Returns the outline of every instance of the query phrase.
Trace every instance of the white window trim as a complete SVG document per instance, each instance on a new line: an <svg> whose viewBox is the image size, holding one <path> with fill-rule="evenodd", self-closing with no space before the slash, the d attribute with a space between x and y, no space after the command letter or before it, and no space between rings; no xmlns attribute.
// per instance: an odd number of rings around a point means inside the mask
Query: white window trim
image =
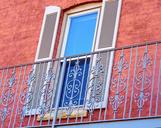
<svg viewBox="0 0 161 128"><path fill-rule="evenodd" d="M55 43L56 39L57 32L58 28L60 15L61 11L61 8L56 6L49 6L45 8L45 14L44 14L42 26L39 39L37 50L35 60L35 62L48 60L51 59L52 59L54 48ZM57 16L56 20L55 27L53 35L51 47L49 55L49 57L38 59L39 53L40 53L40 49L42 41L43 34L45 26L46 19L48 14L51 14L55 12L57 12Z"/></svg>
<svg viewBox="0 0 161 128"><path fill-rule="evenodd" d="M63 57L65 50L65 46L66 46L65 42L67 39L67 33L69 30L69 20L68 16L73 13L78 13L80 11L85 11L91 9L92 11L92 7L95 8L102 8L101 11L104 11L100 13L99 14L99 22L96 27L97 29L94 36L94 42L96 43L93 43L92 51L98 51L111 49L115 48L117 37L119 25L121 10L122 4L122 0L119 0L117 11L115 26L114 31L112 45L112 47L110 47L98 49L98 46L100 38L100 34L102 26L104 12L106 10L103 9L105 5L105 2L110 1L112 2L114 0L103 0L103 2L100 6L100 4L92 6L84 6L87 7L82 10L82 8L75 9L71 10L68 12L66 12L64 17L62 30L64 30L64 31L62 31L60 40L59 44L62 44L60 45L59 46L59 50L57 50L62 52L58 52L57 56L59 57ZM110 59L109 64L109 70L107 74L105 90L105 93L103 101L100 106L96 107L97 108L101 107L103 108L107 107L108 101L109 92L110 80L112 72L112 68L114 57L114 52L111 51ZM86 97L86 99L88 99L90 95L89 92ZM65 31L65 29L67 26L67 30ZM92 63L92 67L93 65L95 63ZM64 40L63 38L64 36ZM95 57L94 59L96 59Z"/></svg>
<svg viewBox="0 0 161 128"><path fill-rule="evenodd" d="M67 42L68 32L69 34L70 21L71 17L80 16L85 14L89 14L93 12L97 12L98 14L97 16L95 29L93 41L92 46L91 52L93 51L95 47L95 43L97 36L97 31L99 23L100 12L100 8L96 8L94 9L87 10L80 12L75 12L71 14L70 13L67 17L66 25L66 29L64 34L64 38L61 51L60 56L63 57L64 55ZM76 106L71 106L77 108L81 108L82 106L82 109L84 105L80 105ZM90 54L89 56L85 56L84 57L82 56L78 58L80 59L85 58L87 58L85 57L90 58ZM90 93L88 93L85 100L90 96ZM76 58L70 58L72 59L68 59L71 60L78 59ZM62 107L59 109L63 108L65 107ZM85 101L84 102L85 104Z"/></svg>
<svg viewBox="0 0 161 128"><path fill-rule="evenodd" d="M65 30L67 25L68 15L71 15L72 14L81 12L90 10L94 9L101 8L102 4L102 2L99 3L91 3L83 5L80 6L69 10L66 12L65 12L62 25L60 38L59 43L58 49L57 52L57 58L58 58L64 55L63 53L62 55L62 51L61 51L63 47L64 47L65 50L65 46L62 45L64 45L63 42L64 44Z"/></svg>
<svg viewBox="0 0 161 128"><path fill-rule="evenodd" d="M68 15L67 18L67 22L65 23L67 23L65 32L64 37L64 38L61 51L61 55L59 56L64 57L65 49L67 41L68 34L69 32L70 22L70 18L76 16L80 16L85 14L89 14L93 12L98 12L98 14L96 22L96 26L94 34L93 42L91 52L94 50L95 45L94 41L95 43L97 32L98 24L99 22L100 8L96 8L98 9L94 9L85 11L72 14Z"/></svg>

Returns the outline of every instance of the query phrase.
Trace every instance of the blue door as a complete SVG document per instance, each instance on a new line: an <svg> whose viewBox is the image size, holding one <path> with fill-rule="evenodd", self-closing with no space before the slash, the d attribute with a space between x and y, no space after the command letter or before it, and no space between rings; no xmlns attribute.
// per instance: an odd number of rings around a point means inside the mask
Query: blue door
<svg viewBox="0 0 161 128"><path fill-rule="evenodd" d="M92 11L94 12L82 13L81 13L77 15L69 16L68 19L69 25L69 29L67 35L66 45L64 53L64 56L71 56L81 54L90 53L94 44L94 37L96 29L96 24L98 15L98 11ZM76 58L72 58L67 61L66 70L64 75L63 88L60 101L60 107L65 107L72 106L83 105L85 97L87 83L87 79L89 70L90 62L90 58L85 57L87 58L82 58L80 59Z"/></svg>

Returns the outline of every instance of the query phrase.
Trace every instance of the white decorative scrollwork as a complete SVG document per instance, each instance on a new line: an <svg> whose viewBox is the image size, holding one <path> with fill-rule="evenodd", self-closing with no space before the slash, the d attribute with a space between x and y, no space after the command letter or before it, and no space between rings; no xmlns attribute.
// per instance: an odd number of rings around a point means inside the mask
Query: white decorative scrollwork
<svg viewBox="0 0 161 128"><path fill-rule="evenodd" d="M78 59L75 61L70 63L73 63L68 65L70 66L69 69L69 73L67 73L66 80L67 81L64 87L65 87L63 98L63 101L62 106L65 107L66 112L67 116L70 116L71 112L72 113L74 106L80 105L80 95L81 91L80 91L83 85L82 86L82 81L81 81L83 73L83 70L81 66L80 67L80 62Z"/></svg>
<svg viewBox="0 0 161 128"><path fill-rule="evenodd" d="M97 108L100 104L101 103L102 103L104 95L104 84L103 86L104 78L104 67L101 61L102 61L102 58L100 54L98 56L97 54L96 62L94 66L92 68L90 72L91 74L90 73L91 77L90 80L88 84L89 84L88 88L88 92L90 95L88 99L87 100L87 107L90 113L90 115L92 115L95 108Z"/></svg>
<svg viewBox="0 0 161 128"><path fill-rule="evenodd" d="M115 73L112 78L110 89L115 95L114 96L110 96L109 99L110 103L112 106L112 107L114 114L114 118L116 118L116 115L118 111L119 107L124 101L124 95L120 93L122 92L126 89L127 85L126 84L127 80L126 76L124 76L123 72L127 70L128 68L128 64L127 60L126 60L124 55L124 51L122 49L122 51L119 58L118 62L116 62L116 65L115 63L113 70L114 68Z"/></svg>
<svg viewBox="0 0 161 128"><path fill-rule="evenodd" d="M152 61L148 53L148 49L147 46L144 52L143 57L138 59L137 67L137 71L135 79L135 86L134 86L137 91L134 95L135 103L136 101L139 113L139 115L142 110L145 103L148 99L150 97L150 93L149 89L151 85L152 78L152 74L150 70L152 65Z"/></svg>
<svg viewBox="0 0 161 128"><path fill-rule="evenodd" d="M8 79L6 85L4 85L4 91L2 93L1 102L1 106L3 106L1 110L0 111L0 115L2 123L3 125L4 123L4 122L9 114L11 113L12 105L12 104L14 101L15 91L14 93L15 89L14 91L14 86L16 82L16 72L15 67L12 72L10 77Z"/></svg>
<svg viewBox="0 0 161 128"><path fill-rule="evenodd" d="M20 106L18 112L20 116L20 122L22 123L25 116L25 114L27 114L31 109L31 104L33 97L33 90L32 86L34 82L35 84L36 77L34 71L35 73L34 68L34 66L32 66L32 68L30 72L29 73L27 80L27 85L23 86L22 92L20 94L20 102L21 108Z"/></svg>
<svg viewBox="0 0 161 128"><path fill-rule="evenodd" d="M69 81L68 81L67 85L65 87L65 98L69 99L64 102L64 106L73 106L78 105L78 99L74 99L79 95L79 91L81 90L79 90L81 85L81 81L78 79L76 78L82 76L82 70L79 65L79 61L78 59L75 63L74 67L71 69L68 75L69 78L73 78Z"/></svg>
<svg viewBox="0 0 161 128"><path fill-rule="evenodd" d="M53 93L54 89L53 91L53 85L52 87L51 82L55 79L55 75L52 69L52 67L50 67L47 72L48 73L45 73L43 77L43 82L41 83L43 83L40 88L40 98L41 96L40 101L39 109L40 113L40 117L43 118L45 113L49 112L50 111L50 107L52 102L52 96L54 95Z"/></svg>

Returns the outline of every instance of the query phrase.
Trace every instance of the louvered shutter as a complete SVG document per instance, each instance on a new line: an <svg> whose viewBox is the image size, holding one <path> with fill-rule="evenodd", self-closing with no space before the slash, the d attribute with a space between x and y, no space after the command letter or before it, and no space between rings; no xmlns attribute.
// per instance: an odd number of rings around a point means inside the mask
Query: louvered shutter
<svg viewBox="0 0 161 128"><path fill-rule="evenodd" d="M117 33L117 31L114 31L117 29L118 25L117 26L118 22L117 24L119 15L118 16L118 11L120 11L119 4L120 0L107 0L103 1L102 9L101 13L100 22L98 37L98 44L97 42L98 46L97 49L104 49L110 47L114 47L115 45L114 43L115 33Z"/></svg>
<svg viewBox="0 0 161 128"><path fill-rule="evenodd" d="M58 7L54 6L50 6L46 8L43 21L41 30L40 37L39 41L36 55L35 60L36 61L51 59L52 59L53 52L56 38L58 26L60 15L60 10L62 10Z"/></svg>
<svg viewBox="0 0 161 128"><path fill-rule="evenodd" d="M61 11L60 7L54 6L48 6L50 7L46 7L41 30L39 40L36 54L35 61L36 62L52 59L53 55L54 47L57 34L58 27L60 15L60 11ZM32 99L28 99L26 100L31 100L29 104L28 108L30 108L30 111L29 109L28 114L33 114L37 113L37 112L41 106L43 101L42 95L44 87L43 89L42 87L44 83L45 82L43 78L47 73L49 69L51 62L46 62L48 63L44 63L36 64L33 66L34 74L36 78L34 82L32 84L29 90L32 90L32 94L29 95L32 95ZM35 111L36 109L37 111Z"/></svg>
<svg viewBox="0 0 161 128"><path fill-rule="evenodd" d="M99 23L96 42L95 51L101 51L99 50L114 48L115 46L116 39L117 35L118 26L121 8L121 0L104 0L102 6ZM98 76L96 81L98 81L101 83L92 85L94 89L99 89L99 91L96 90L94 91L91 89L89 89L89 93L87 99L87 107L96 108L105 107L107 106L108 96L109 87L110 79L112 71L113 57L114 53L112 52L109 52L105 53L100 53L99 55L95 55L95 59L93 61L92 67L99 66L98 64L100 64L100 66L103 66L103 73L101 73L99 74L99 70L97 74L98 74L101 76ZM91 103L93 99L94 101L94 106L91 107ZM101 62L97 62L98 59ZM94 94L90 94L93 93L94 92ZM101 60L100 58L101 56Z"/></svg>

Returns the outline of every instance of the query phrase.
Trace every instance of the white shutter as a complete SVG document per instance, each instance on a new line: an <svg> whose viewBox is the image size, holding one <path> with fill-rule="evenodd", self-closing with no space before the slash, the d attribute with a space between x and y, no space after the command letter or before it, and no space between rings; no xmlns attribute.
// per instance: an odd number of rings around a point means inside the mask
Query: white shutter
<svg viewBox="0 0 161 128"><path fill-rule="evenodd" d="M52 59L53 52L56 38L58 27L60 15L60 11L61 11L60 7L54 6L48 6L50 7L46 7L44 16L41 30L39 41L36 54L35 60L36 62L39 61L50 59Z"/></svg>
<svg viewBox="0 0 161 128"><path fill-rule="evenodd" d="M102 10L101 12L99 25L97 39L97 43L96 50L103 49L107 49L109 47L115 47L115 40L117 33L118 26L120 14L121 2L121 0L104 0L102 6Z"/></svg>
<svg viewBox="0 0 161 128"><path fill-rule="evenodd" d="M118 28L122 0L104 0L102 4L102 8L101 11L99 24L98 29L96 42L95 51L103 50L113 48L115 47L116 40ZM86 105L88 109L91 109L107 107L108 96L109 90L110 79L112 71L113 58L114 54L113 52L108 53L110 54L102 53L100 54L101 58L100 63L100 65L103 65L103 69L104 73L100 75L101 80L105 80L106 78L106 81L99 81L103 83L100 85L91 85L91 88L88 90L87 101ZM93 61L92 67L98 66L96 61L97 59L95 58L99 58L99 55L95 55L95 57ZM92 86L96 86L94 87L93 88L100 88L99 91L100 92L94 91L94 94L93 94ZM94 103L91 102L95 101L94 102ZM106 66L107 64L107 68ZM92 96L92 100L91 98Z"/></svg>
<svg viewBox="0 0 161 128"><path fill-rule="evenodd" d="M61 10L60 7L52 6L48 6L50 7L46 7L41 30L38 45L35 60L35 62L43 61L51 59L53 54L55 42L57 34L58 27L60 15ZM38 113L34 110L40 111L38 110L42 103L43 98L41 92L43 92L43 90L41 90L46 88L44 88L39 87L43 85L45 81L42 79L47 73L51 64L51 62L47 62L45 63L35 64L33 67L34 74L36 78L35 80L30 87L29 90L32 90L32 94L31 94L33 98L32 98L28 107L30 108L29 111L26 112L29 114L35 114L35 112Z"/></svg>

